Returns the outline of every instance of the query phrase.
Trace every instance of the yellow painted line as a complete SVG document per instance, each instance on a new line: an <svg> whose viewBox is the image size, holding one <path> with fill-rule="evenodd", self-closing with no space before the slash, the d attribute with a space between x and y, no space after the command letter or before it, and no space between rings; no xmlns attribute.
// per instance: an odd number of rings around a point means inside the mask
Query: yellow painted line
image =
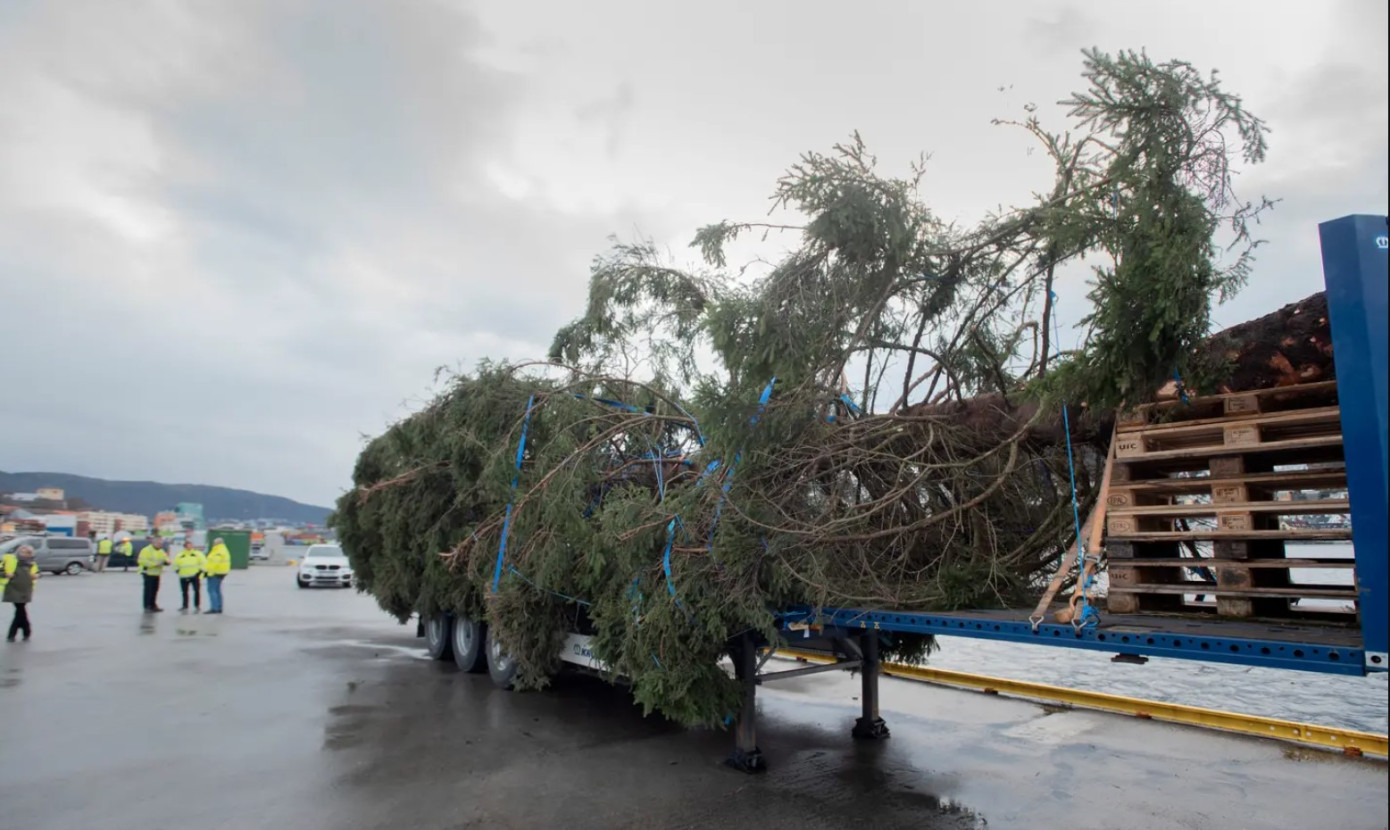
<svg viewBox="0 0 1390 830"><path fill-rule="evenodd" d="M1258 716L1068 688L957 671L884 662L881 670L888 675L958 688L971 689L983 692L1064 704L1084 708L1130 715L1141 718L1200 727L1319 746L1348 754L1387 757L1387 735L1301 723ZM833 658L821 654L781 648L776 655L823 663L833 662Z"/></svg>

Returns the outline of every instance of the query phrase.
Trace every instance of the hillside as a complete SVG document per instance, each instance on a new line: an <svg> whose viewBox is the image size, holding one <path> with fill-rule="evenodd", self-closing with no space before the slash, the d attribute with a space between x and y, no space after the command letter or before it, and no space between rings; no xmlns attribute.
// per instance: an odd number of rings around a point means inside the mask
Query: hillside
<svg viewBox="0 0 1390 830"><path fill-rule="evenodd" d="M210 519L278 518L292 522L310 522L323 525L330 508L305 504L286 498L224 487L188 484L167 484L144 481L114 481L62 473L34 472L9 473L0 471L0 493L31 492L41 487L63 488L68 498L78 497L96 509L136 513L151 516L159 511L171 509L179 502L194 502L203 504L205 516Z"/></svg>

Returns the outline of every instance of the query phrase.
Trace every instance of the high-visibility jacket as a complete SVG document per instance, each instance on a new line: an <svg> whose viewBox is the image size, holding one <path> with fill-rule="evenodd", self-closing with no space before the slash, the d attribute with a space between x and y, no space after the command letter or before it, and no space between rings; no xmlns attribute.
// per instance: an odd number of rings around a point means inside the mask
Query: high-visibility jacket
<svg viewBox="0 0 1390 830"><path fill-rule="evenodd" d="M113 544L110 539L103 539L98 542L96 552L99 555L105 555L109 556L112 552Z"/></svg>
<svg viewBox="0 0 1390 830"><path fill-rule="evenodd" d="M221 576L227 574L231 569L231 560L229 551L225 544L217 544L212 547L206 556L205 571L209 576Z"/></svg>
<svg viewBox="0 0 1390 830"><path fill-rule="evenodd" d="M139 571L143 574L157 576L162 574L163 568L171 564L167 553L151 544L142 549L138 558Z"/></svg>
<svg viewBox="0 0 1390 830"><path fill-rule="evenodd" d="M118 552L127 557L131 557L133 553L133 545L130 540L127 539L120 544L117 548Z"/></svg>
<svg viewBox="0 0 1390 830"><path fill-rule="evenodd" d="M174 566L179 577L188 578L199 576L205 570L205 556L195 548L187 547L178 553L174 560Z"/></svg>
<svg viewBox="0 0 1390 830"><path fill-rule="evenodd" d="M12 553L8 553L0 557L0 593L8 586L11 578L17 570L19 565L18 555ZM31 562L30 567L30 575L36 581L40 573L36 563Z"/></svg>

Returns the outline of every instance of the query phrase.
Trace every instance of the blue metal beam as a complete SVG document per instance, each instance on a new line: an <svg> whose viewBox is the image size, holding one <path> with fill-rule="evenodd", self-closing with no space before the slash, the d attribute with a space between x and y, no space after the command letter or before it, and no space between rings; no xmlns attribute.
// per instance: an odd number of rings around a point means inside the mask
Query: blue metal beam
<svg viewBox="0 0 1390 830"><path fill-rule="evenodd" d="M1367 669L1385 671L1387 661L1390 573L1387 564L1387 429L1387 387L1390 363L1387 359L1387 284L1390 280L1390 265L1386 262L1390 239L1386 216L1354 215L1322 223L1319 227L1344 441L1358 589L1358 609L1362 624Z"/></svg>
<svg viewBox="0 0 1390 830"><path fill-rule="evenodd" d="M1195 636L1189 633L1129 630L1123 627L1090 626L1077 631L1072 625L1042 624L1035 631L1029 622L964 616L853 609L826 609L796 608L781 616L784 630L806 623L845 629L955 636L1098 651L1148 657L1162 657L1358 676L1366 672L1363 649L1283 641L1214 636ZM788 636L793 641L801 633Z"/></svg>

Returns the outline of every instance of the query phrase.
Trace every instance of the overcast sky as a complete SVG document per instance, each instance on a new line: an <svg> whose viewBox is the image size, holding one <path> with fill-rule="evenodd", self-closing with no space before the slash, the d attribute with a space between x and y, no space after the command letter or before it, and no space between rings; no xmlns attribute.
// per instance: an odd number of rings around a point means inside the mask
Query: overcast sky
<svg viewBox="0 0 1390 830"><path fill-rule="evenodd" d="M1250 289L1216 314L1222 325L1250 318L1322 288L1316 223L1346 214L1387 212L1387 5L1384 0L1331 2L856 2L550 3L345 0L0 1L0 296L5 346L0 368L0 469L237 486L328 505L346 486L363 434L374 435L427 398L436 366L542 355L555 328L581 311L589 262L610 235L655 237L681 257L695 227L721 218L759 219L774 181L803 150L825 150L857 128L890 171L925 151L933 155L923 195L939 214L969 222L999 204L1022 204L1049 174L1021 134L988 123L1079 89L1080 48L1137 49L1215 69L1272 128L1270 159L1241 178L1243 195L1279 197ZM1064 312L1074 320L1085 293L1079 274L1060 287Z"/></svg>

